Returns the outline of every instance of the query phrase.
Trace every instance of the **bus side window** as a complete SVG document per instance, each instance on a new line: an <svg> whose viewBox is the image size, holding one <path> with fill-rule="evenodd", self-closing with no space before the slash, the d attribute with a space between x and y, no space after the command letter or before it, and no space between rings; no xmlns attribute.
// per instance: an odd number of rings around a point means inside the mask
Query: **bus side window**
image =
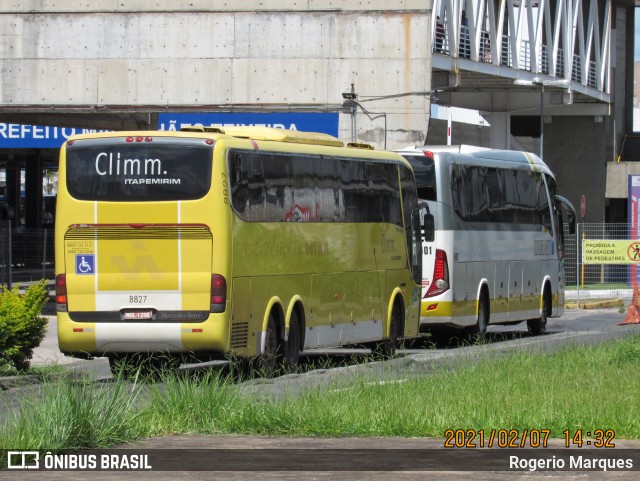
<svg viewBox="0 0 640 481"><path fill-rule="evenodd" d="M243 220L258 220L258 218L263 216L264 208L264 179L260 155L253 152L231 152L230 157L231 179L231 201L233 209L238 213Z"/></svg>

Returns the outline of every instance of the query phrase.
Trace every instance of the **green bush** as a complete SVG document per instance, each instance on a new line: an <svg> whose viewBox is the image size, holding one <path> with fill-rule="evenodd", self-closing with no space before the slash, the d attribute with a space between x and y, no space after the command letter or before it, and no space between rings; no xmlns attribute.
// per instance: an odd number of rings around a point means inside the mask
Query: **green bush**
<svg viewBox="0 0 640 481"><path fill-rule="evenodd" d="M13 367L19 371L24 371L29 368L34 348L38 346L44 338L47 324L47 320L41 316L42 309L47 300L48 294L44 280L28 287L24 294L20 294L17 287L11 290L6 289L0 293L0 368Z"/></svg>

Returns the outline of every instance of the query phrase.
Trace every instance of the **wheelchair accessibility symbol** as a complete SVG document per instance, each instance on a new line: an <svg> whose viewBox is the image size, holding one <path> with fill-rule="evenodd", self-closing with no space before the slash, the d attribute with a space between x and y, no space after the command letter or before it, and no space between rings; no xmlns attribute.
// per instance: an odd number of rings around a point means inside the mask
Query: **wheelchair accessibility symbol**
<svg viewBox="0 0 640 481"><path fill-rule="evenodd" d="M78 275L91 275L95 274L94 270L95 264L95 254L76 254L76 260L75 264L76 266L75 273Z"/></svg>

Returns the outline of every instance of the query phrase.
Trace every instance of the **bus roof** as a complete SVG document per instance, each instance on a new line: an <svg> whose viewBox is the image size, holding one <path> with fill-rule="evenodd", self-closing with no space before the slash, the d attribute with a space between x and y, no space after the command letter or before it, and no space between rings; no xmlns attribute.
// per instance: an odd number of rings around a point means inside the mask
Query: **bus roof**
<svg viewBox="0 0 640 481"><path fill-rule="evenodd" d="M496 149L491 149L483 147L461 144L459 145L429 145L409 147L395 151L401 154L424 153L430 152L433 154L448 154L453 156L453 158L474 158L481 162L485 161L510 162L516 164L525 164L531 166L535 169L537 167L547 172L552 173L546 163L535 154L529 152L512 150ZM455 154L461 154L460 156Z"/></svg>
<svg viewBox="0 0 640 481"><path fill-rule="evenodd" d="M308 132L268 127L256 127L234 126L232 127L225 127L218 129L220 133L234 137L255 140L275 141L330 146L339 147L343 147L344 143L335 137L328 134L315 132Z"/></svg>
<svg viewBox="0 0 640 481"><path fill-rule="evenodd" d="M465 144L460 144L458 145L434 145L412 146L405 147L405 148L396 150L396 151L409 152L418 150L421 151L428 151L436 153L441 152L464 153L469 153L486 150L492 150L485 147L476 146Z"/></svg>
<svg viewBox="0 0 640 481"><path fill-rule="evenodd" d="M301 144L372 151L376 149L370 144L358 142L350 142L346 143L331 135L325 133L300 131L280 128L247 126L214 127L192 126L186 126L177 131L111 131L71 135L67 140L71 141L101 138L118 137L144 137L148 136L171 137L188 137L193 136L217 139L232 138L260 141L270 141L297 144ZM376 154L399 155L390 151L378 150Z"/></svg>

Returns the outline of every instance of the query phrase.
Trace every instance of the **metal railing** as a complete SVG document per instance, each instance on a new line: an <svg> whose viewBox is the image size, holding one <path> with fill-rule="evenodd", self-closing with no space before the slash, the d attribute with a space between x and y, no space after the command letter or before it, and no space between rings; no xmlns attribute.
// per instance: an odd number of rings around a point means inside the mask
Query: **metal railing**
<svg viewBox="0 0 640 481"><path fill-rule="evenodd" d="M631 229L629 224L603 223L579 223L575 234L568 234L568 225L564 226L565 238L564 265L568 299L585 300L603 298L622 298L627 304L632 295L631 274L632 267L628 265L602 264L583 264L581 258L581 244L584 239L597 240L622 240L631 239ZM26 284L44 279L48 280L52 288L54 283L54 229L18 229L12 228L9 221L0 221L0 286L10 289L16 285Z"/></svg>
<svg viewBox="0 0 640 481"><path fill-rule="evenodd" d="M601 299L622 299L625 305L629 304L633 296L632 270L635 266L627 264L612 264L608 263L596 264L583 262L582 245L584 240L626 240L633 241L630 224L624 223L579 223L575 235L567 237L565 259L565 273L566 285L571 288L567 291L569 297L573 297L577 302Z"/></svg>
<svg viewBox="0 0 640 481"><path fill-rule="evenodd" d="M44 279L54 280L54 229L40 229L12 228L10 221L1 221L0 226L0 285L10 289L17 284L34 282Z"/></svg>

